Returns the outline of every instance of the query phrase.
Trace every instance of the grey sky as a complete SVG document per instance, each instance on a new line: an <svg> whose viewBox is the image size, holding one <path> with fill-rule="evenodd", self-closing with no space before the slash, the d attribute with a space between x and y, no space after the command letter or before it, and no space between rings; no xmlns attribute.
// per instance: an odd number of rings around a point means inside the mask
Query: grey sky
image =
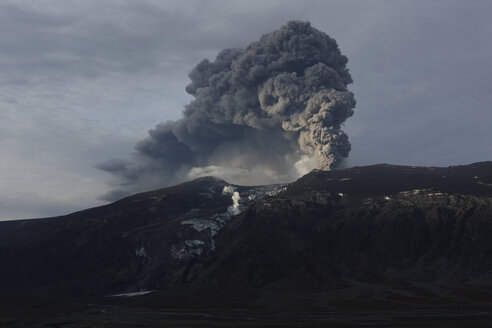
<svg viewBox="0 0 492 328"><path fill-rule="evenodd" d="M383 162L398 164L427 165L452 165L492 159L492 119L488 112L492 97L492 16L492 2L486 0L464 1L389 0L385 1L146 1L84 1L0 0L0 219L51 216L101 204L96 198L110 189L106 183L111 178L95 168L96 164L111 158L127 158L135 143L145 137L147 131L159 122L179 118L182 108L192 98L183 91L189 81L186 74L203 58L213 59L222 48L243 47L292 19L309 20L313 26L336 39L343 54L347 56L354 83L349 87L357 99L355 114L343 127L353 145L349 160L351 165L363 165Z"/></svg>

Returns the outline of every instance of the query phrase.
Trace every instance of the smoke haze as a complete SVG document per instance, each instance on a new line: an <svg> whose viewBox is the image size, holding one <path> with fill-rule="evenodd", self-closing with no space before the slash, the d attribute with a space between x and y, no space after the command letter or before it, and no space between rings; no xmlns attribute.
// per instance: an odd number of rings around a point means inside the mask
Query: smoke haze
<svg viewBox="0 0 492 328"><path fill-rule="evenodd" d="M278 30L264 36L244 49L226 49L219 53L214 62L205 59L194 68L189 75L191 82L185 90L195 98L185 108L182 119L158 124L155 128L149 131L149 136L136 144L131 160L111 160L97 166L114 175L113 190L102 197L107 200L114 200L130 193L173 184L204 175L213 175L224 179L231 183L249 185L291 181L314 168L329 170L339 167L347 157L351 147L347 136L341 129L342 123L353 114L355 103L354 95L346 89L352 80L347 68L347 58L341 53L335 40L312 27L309 22L291 21Z"/></svg>

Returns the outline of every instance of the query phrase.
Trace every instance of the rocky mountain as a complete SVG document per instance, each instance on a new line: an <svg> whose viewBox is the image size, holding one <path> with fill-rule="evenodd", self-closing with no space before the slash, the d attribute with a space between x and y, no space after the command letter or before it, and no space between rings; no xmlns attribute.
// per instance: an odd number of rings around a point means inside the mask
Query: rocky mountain
<svg viewBox="0 0 492 328"><path fill-rule="evenodd" d="M264 186L235 186L217 178L205 177L172 187L135 195L108 205L54 218L0 222L0 300L8 304L26 297L72 302L99 304L101 300L122 306L135 306L147 308L221 308L332 309L405 308L433 304L442 309L491 307L492 298L492 161L445 168L378 165L334 171L313 171L291 184ZM84 307L82 312L86 314L91 310ZM125 298L110 295L135 296Z"/></svg>

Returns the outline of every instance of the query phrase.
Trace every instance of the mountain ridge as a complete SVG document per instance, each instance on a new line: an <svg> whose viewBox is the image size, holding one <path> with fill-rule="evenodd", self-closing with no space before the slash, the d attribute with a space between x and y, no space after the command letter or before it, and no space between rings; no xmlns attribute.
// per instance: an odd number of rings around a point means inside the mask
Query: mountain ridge
<svg viewBox="0 0 492 328"><path fill-rule="evenodd" d="M357 307L422 305L435 302L448 304L491 305L492 255L492 161L443 168L400 166L383 164L332 171L314 170L291 184L263 186L235 186L215 177L204 177L178 185L130 196L110 204L54 218L0 222L0 278L1 302L18 295L48 295L73 299L100 297L129 293L152 290L121 302L149 307L153 303L172 308L176 297L192 307L206 307L207 301L197 296L206 293L225 295L221 307L232 300L241 307L252 307L279 293L278 303L290 308L302 294L316 304L343 309L342 304L358 304ZM232 290L245 297L232 296Z"/></svg>

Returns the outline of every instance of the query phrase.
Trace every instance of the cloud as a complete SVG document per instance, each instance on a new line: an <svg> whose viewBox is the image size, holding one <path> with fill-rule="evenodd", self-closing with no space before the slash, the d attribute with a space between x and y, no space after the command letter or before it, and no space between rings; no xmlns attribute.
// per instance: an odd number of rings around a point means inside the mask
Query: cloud
<svg viewBox="0 0 492 328"><path fill-rule="evenodd" d="M103 163L98 167L120 179L120 190L150 189L156 181L164 185L175 183L208 171L213 171L220 177L227 177L233 184L242 181L263 183L284 182L300 176L296 169L311 163L305 157L315 158L317 168L330 170L337 167L348 155L350 148L348 138L341 129L341 124L352 115L355 101L352 93L347 90L347 86L352 80L346 66L347 58L341 54L336 41L306 22L291 21L276 31L262 36L260 40L252 43L244 49L225 49L218 54L214 62L203 60L189 74L192 81L185 90L195 98L186 108L181 119L161 124L149 132L149 137L137 143L132 162L111 161ZM269 174L257 172L274 172Z"/></svg>

